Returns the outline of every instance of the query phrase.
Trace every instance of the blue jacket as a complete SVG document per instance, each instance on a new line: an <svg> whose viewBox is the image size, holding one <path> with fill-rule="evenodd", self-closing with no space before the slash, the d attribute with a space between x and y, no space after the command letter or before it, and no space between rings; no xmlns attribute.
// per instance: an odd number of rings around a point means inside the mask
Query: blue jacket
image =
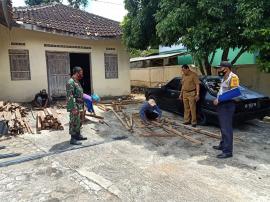
<svg viewBox="0 0 270 202"><path fill-rule="evenodd" d="M145 116L145 111L148 110L156 113L160 115L158 116L161 117L162 113L162 112L157 105L152 107L146 100L140 110L139 115L140 113L140 117L143 121L147 121L146 114Z"/></svg>

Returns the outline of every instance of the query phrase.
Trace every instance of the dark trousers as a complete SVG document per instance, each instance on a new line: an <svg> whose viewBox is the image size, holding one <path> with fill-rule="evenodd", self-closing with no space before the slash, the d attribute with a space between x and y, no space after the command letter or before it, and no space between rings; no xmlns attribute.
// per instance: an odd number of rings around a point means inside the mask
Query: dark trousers
<svg viewBox="0 0 270 202"><path fill-rule="evenodd" d="M145 113L146 118L149 120L154 120L158 118L159 114L156 113L149 110L146 110Z"/></svg>
<svg viewBox="0 0 270 202"><path fill-rule="evenodd" d="M235 111L235 104L232 102L229 102L225 103L220 103L217 108L218 115L219 121L222 137L220 144L220 145L222 149L223 153L230 154L232 154L233 150L233 127L232 123L233 119L233 115Z"/></svg>

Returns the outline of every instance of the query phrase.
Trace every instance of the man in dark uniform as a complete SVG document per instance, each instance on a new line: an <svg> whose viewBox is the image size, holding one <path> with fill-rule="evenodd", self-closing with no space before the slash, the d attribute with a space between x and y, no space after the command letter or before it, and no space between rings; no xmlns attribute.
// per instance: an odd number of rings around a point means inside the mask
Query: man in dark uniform
<svg viewBox="0 0 270 202"><path fill-rule="evenodd" d="M81 122L83 118L84 110L83 89L79 81L83 78L83 71L81 67L74 67L73 70L73 74L72 76L67 83L66 87L67 95L67 111L70 112L69 132L71 136L70 144L77 145L81 145L82 143L78 141L82 140L86 140L87 138L82 136L80 130L81 126Z"/></svg>
<svg viewBox="0 0 270 202"><path fill-rule="evenodd" d="M223 61L218 68L218 73L222 78L220 89L217 97L214 101L214 105L217 105L217 110L222 137L219 146L213 146L214 149L223 151L216 158L228 158L233 156L233 124L232 126L233 119L233 115L235 111L235 104L233 98L236 96L235 93L230 93L238 89L239 85L239 80L238 76L231 71L232 67L231 63L227 62L228 61Z"/></svg>

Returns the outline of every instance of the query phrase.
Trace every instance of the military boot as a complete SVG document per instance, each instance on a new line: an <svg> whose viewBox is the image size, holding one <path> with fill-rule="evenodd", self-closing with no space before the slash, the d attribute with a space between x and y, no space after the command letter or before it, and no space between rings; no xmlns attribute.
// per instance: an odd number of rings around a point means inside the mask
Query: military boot
<svg viewBox="0 0 270 202"><path fill-rule="evenodd" d="M70 143L72 145L81 145L82 143L73 136L71 136Z"/></svg>
<svg viewBox="0 0 270 202"><path fill-rule="evenodd" d="M87 137L82 136L80 132L75 136L76 140L83 140L81 141L86 140L87 140Z"/></svg>

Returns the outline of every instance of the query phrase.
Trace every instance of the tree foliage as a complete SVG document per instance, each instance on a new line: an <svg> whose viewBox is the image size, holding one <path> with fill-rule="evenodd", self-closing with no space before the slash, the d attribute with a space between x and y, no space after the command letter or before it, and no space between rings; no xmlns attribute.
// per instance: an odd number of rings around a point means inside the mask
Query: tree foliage
<svg viewBox="0 0 270 202"><path fill-rule="evenodd" d="M25 2L26 4L31 6L35 5L39 5L45 3L45 4L47 3L51 3L55 2L57 3L61 3L64 1L62 0L25 0ZM88 4L88 0L68 0L69 5L73 6L73 7L78 9L79 8L81 7L85 8Z"/></svg>
<svg viewBox="0 0 270 202"><path fill-rule="evenodd" d="M142 50L134 49L130 49L130 57L143 57L148 56L154 54L158 54L158 49L152 49Z"/></svg>
<svg viewBox="0 0 270 202"><path fill-rule="evenodd" d="M125 0L125 8L129 11L123 22L123 36L128 47L136 49L146 50L149 46L155 47L159 45L160 41L155 30L155 27L157 23L155 18L155 14L158 8L158 2L160 1L154 0Z"/></svg>
<svg viewBox="0 0 270 202"><path fill-rule="evenodd" d="M63 0L25 0L25 4L30 6L43 4L44 3L51 3L55 2L58 3L62 3Z"/></svg>
<svg viewBox="0 0 270 202"><path fill-rule="evenodd" d="M68 0L69 4L75 8L77 8L77 9L81 7L85 8L88 4L88 0Z"/></svg>
<svg viewBox="0 0 270 202"><path fill-rule="evenodd" d="M264 40L262 44L256 45L254 48L258 50L259 50L259 55L257 59L258 65L259 63L259 68L264 72L270 73L270 25L268 29L263 29L258 33L258 37L262 37L266 39L267 40Z"/></svg>
<svg viewBox="0 0 270 202"><path fill-rule="evenodd" d="M256 44L261 44L265 39L262 34L258 40L258 31L269 26L270 12L270 0L225 0L221 1L211 0L162 0L158 1L144 0L125 0L128 13L123 24L123 29L124 33L123 37L125 42L128 47L142 49L150 46L156 46L158 42L163 45L170 45L182 43L187 47L203 71L205 67L207 74L211 74L211 64L215 51L220 47L223 51L222 60L228 59L229 48L239 48L240 52L232 61L234 64L244 52L251 49Z"/></svg>

